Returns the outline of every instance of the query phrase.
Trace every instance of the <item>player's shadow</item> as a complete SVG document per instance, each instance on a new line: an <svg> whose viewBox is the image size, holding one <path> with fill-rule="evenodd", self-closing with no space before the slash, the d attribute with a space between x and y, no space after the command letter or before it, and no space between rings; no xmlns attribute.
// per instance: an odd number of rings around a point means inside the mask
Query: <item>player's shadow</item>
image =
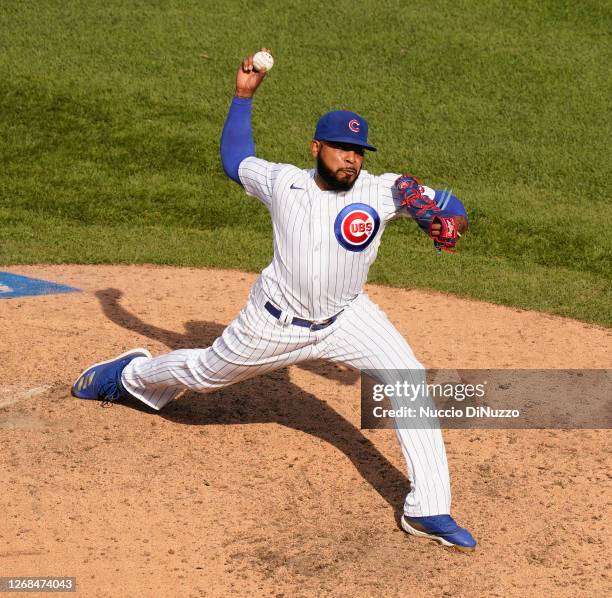
<svg viewBox="0 0 612 598"><path fill-rule="evenodd" d="M400 517L404 497L409 488L409 481L356 427L321 400L291 382L286 367L272 373L241 382L210 394L188 393L159 411L160 416L172 421L189 425L262 423L277 423L315 436L333 445L348 457L361 475L395 510L396 517ZM147 324L120 305L121 291L111 288L96 292L104 313L111 321L127 329L162 343L172 350L207 347L221 334L225 326L212 321L187 321L184 334ZM353 370L320 361L299 364L298 367L345 385L353 385L359 374ZM135 401L129 406L149 411L143 404Z"/></svg>

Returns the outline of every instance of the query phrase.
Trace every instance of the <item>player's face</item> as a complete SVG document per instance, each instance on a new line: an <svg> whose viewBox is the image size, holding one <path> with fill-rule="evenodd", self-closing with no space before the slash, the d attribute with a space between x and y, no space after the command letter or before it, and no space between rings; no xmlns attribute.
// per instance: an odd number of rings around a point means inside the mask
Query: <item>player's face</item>
<svg viewBox="0 0 612 598"><path fill-rule="evenodd" d="M311 147L312 155L317 159L317 172L321 181L329 190L346 191L352 188L360 172L364 156L364 148L360 146L338 142L313 140Z"/></svg>

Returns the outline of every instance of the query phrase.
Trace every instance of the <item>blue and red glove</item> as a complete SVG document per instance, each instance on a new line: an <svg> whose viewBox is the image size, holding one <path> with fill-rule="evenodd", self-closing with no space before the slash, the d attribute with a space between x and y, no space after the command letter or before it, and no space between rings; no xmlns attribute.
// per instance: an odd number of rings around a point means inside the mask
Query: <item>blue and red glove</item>
<svg viewBox="0 0 612 598"><path fill-rule="evenodd" d="M423 231L433 240L434 246L438 251L444 250L454 252L459 236L458 224L453 214L443 211L434 200L424 195L424 189L417 179L410 175L402 175L395 181L394 185L402 206L406 206L409 213ZM435 223L440 225L440 231L438 236L432 235L432 227Z"/></svg>

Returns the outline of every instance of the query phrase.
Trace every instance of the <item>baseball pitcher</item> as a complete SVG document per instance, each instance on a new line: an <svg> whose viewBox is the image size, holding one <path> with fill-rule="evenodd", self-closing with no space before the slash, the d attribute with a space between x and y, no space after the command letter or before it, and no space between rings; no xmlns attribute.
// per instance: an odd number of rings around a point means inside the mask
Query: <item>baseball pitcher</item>
<svg viewBox="0 0 612 598"><path fill-rule="evenodd" d="M76 380L71 391L77 398L113 401L130 396L159 411L185 389L205 393L303 361L323 359L361 370L388 372L406 372L412 384L421 384L425 372L408 344L379 307L362 290L375 257L387 222L399 216L410 216L430 236L436 249L453 251L461 233L467 228L467 215L461 202L453 195L426 187L409 175L387 174L375 176L362 168L366 152L376 150L369 140L368 122L358 114L344 110L329 112L318 120L310 146L315 168L305 170L290 164L270 162L256 155L251 126L252 99L266 75L266 69L255 70L252 55L244 59L237 73L235 92L221 137L221 159L225 174L266 207L272 220L274 249L272 260L255 283L240 314L208 348L178 350L155 358L145 349L136 349L87 368ZM407 429L397 424L396 432L406 463L410 484L400 525L406 532L463 550L474 550L477 541L451 517L451 490L445 449L440 429Z"/></svg>

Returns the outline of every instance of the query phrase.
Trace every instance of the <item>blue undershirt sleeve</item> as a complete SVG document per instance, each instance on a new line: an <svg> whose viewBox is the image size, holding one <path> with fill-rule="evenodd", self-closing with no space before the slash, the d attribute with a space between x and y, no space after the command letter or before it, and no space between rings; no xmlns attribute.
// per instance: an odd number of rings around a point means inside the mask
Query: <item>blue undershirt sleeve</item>
<svg viewBox="0 0 612 598"><path fill-rule="evenodd" d="M435 190L435 202L442 210L455 216L463 216L469 222L468 216L465 208L461 201L447 190Z"/></svg>
<svg viewBox="0 0 612 598"><path fill-rule="evenodd" d="M240 163L246 158L255 155L255 148L251 126L252 98L245 98L233 97L221 136L220 151L222 165L227 176L239 184L241 184L238 172Z"/></svg>

